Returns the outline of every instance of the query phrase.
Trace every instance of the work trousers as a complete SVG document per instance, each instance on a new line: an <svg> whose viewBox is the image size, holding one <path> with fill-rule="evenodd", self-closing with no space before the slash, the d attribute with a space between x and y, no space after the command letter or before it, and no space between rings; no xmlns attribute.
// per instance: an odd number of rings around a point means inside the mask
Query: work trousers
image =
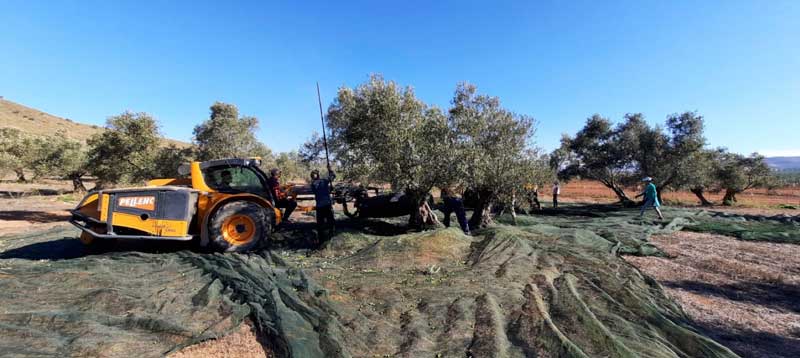
<svg viewBox="0 0 800 358"><path fill-rule="evenodd" d="M444 214L444 219L443 223L446 227L450 227L450 216L454 212L461 228L465 232L463 233L469 234L470 231L466 216L465 210L462 199L458 198L447 197L443 198L444 204L443 212Z"/></svg>
<svg viewBox="0 0 800 358"><path fill-rule="evenodd" d="M330 206L316 207L316 217L318 237L321 242L328 239L333 235L335 228L335 221L334 216L333 207L329 205Z"/></svg>

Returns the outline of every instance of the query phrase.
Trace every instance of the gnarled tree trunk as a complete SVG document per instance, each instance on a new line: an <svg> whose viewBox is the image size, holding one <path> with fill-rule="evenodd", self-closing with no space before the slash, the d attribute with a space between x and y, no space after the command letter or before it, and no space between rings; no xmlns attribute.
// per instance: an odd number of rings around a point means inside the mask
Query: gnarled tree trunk
<svg viewBox="0 0 800 358"><path fill-rule="evenodd" d="M728 188L725 193L724 197L723 198L723 205L726 206L732 206L733 204L737 202L736 195L737 193L738 195L738 191Z"/></svg>
<svg viewBox="0 0 800 358"><path fill-rule="evenodd" d="M696 195L696 196L699 200L702 206L711 206L715 205L710 201L705 198L704 194L704 190L705 189L697 187L699 188L694 188L690 189L691 192Z"/></svg>
<svg viewBox="0 0 800 358"><path fill-rule="evenodd" d="M408 225L418 230L422 230L427 226L438 226L439 222L434 211L428 203L428 199L429 195L428 192L406 190L406 194L409 198L413 206L409 208L410 212Z"/></svg>
<svg viewBox="0 0 800 358"><path fill-rule="evenodd" d="M634 206L637 204L632 200L630 199L624 191L624 189L613 183L605 181L601 181L604 185L613 191L617 197L620 203L624 206Z"/></svg>
<svg viewBox="0 0 800 358"><path fill-rule="evenodd" d="M81 176L73 176L71 178L73 186L73 192L81 194L88 192L82 180Z"/></svg>
<svg viewBox="0 0 800 358"><path fill-rule="evenodd" d="M486 227L492 224L493 222L491 215L492 204L494 199L493 191L487 190L479 190L474 194L477 196L475 201L474 210L469 222L470 228L475 228Z"/></svg>
<svg viewBox="0 0 800 358"><path fill-rule="evenodd" d="M17 176L17 181L21 183L27 183L28 181L26 177L23 169L15 169L14 171Z"/></svg>

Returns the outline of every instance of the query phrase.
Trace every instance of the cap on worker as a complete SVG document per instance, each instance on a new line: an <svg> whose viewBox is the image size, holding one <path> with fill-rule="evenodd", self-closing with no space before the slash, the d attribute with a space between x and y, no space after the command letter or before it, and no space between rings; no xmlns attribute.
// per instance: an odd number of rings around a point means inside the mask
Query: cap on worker
<svg viewBox="0 0 800 358"><path fill-rule="evenodd" d="M649 182L653 181L653 178L649 177L646 177L641 180L644 182Z"/></svg>

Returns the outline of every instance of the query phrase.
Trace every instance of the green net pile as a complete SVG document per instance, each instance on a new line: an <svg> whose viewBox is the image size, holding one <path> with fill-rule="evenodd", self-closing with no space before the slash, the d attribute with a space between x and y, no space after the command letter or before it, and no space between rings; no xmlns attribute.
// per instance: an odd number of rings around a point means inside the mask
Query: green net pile
<svg viewBox="0 0 800 358"><path fill-rule="evenodd" d="M666 210L666 221L638 217L638 211L604 207L574 207L533 216L518 216L514 227L510 216L498 217L499 225L465 236L453 228L400 235L399 222L376 220L347 225L319 252L287 248L246 254L207 254L175 248L161 253L129 251L87 256L75 238L76 231L66 227L24 235L0 237L0 351L4 357L66 356L157 357L197 342L227 334L245 320L251 320L272 350L280 357L440 356L445 357L735 357L733 352L698 333L680 307L666 297L659 285L625 262L618 254L661 255L660 251L648 242L650 235L684 229L722 233L746 239L798 243L797 218L732 216L689 210ZM288 241L309 236L310 223L279 234Z"/></svg>

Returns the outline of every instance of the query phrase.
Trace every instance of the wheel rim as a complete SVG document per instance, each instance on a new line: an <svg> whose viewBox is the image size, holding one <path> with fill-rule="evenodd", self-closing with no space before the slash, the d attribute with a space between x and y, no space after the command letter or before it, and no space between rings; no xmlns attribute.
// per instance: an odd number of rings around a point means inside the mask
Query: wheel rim
<svg viewBox="0 0 800 358"><path fill-rule="evenodd" d="M224 240L233 245L240 245L248 243L252 241L255 235L256 224L249 216L238 214L225 219L222 226L222 235Z"/></svg>

